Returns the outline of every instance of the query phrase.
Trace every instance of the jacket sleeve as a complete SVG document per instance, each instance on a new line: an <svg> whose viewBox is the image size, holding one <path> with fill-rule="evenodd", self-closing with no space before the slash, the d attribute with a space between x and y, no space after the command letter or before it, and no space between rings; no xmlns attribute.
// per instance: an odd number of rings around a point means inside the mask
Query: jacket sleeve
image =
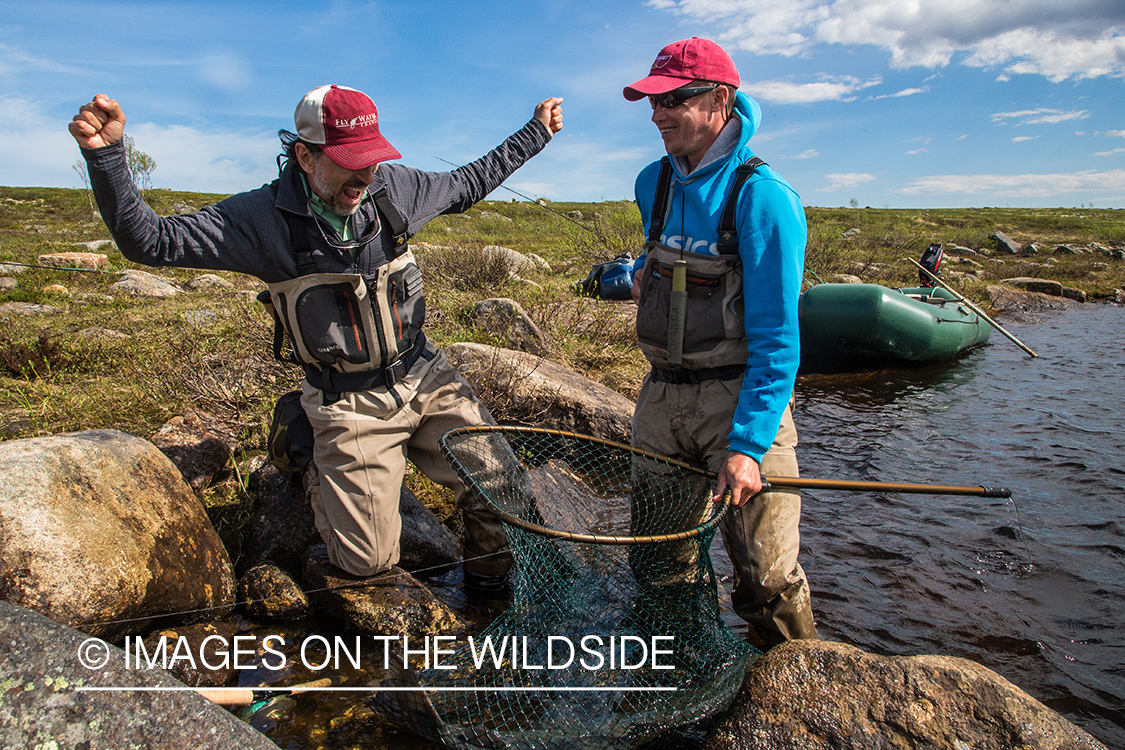
<svg viewBox="0 0 1125 750"><path fill-rule="evenodd" d="M271 252L269 246L279 236L286 236L282 218L273 208L273 191L267 186L235 196L191 214L181 216L161 217L147 205L133 183L127 165L124 144L120 142L103 148L81 150L90 174L91 184L101 215L122 254L129 260L149 266L170 266L241 272L269 280L293 276L293 269L276 268L287 256L282 253Z"/></svg>
<svg viewBox="0 0 1125 750"><path fill-rule="evenodd" d="M730 448L760 461L772 444L793 391L799 360L798 301L802 282L807 229L804 212L797 194L784 182L763 175L761 179L752 180L743 192L738 221L739 244L743 267L745 325L748 344L747 367L730 433Z"/></svg>
<svg viewBox="0 0 1125 750"><path fill-rule="evenodd" d="M475 161L449 172L427 172L396 164L381 164L379 170L388 186L390 196L407 223L407 232L412 235L419 231L431 220L438 215L463 212L495 190L517 169L542 150L552 135L538 119L533 119L494 149Z"/></svg>

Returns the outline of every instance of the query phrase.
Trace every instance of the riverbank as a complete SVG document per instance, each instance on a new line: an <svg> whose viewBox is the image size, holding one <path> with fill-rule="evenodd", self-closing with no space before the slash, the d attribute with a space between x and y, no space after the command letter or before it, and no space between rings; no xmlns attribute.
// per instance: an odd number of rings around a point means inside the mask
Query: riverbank
<svg viewBox="0 0 1125 750"><path fill-rule="evenodd" d="M258 501L247 480L263 449L269 410L278 394L297 386L298 373L271 360L272 325L253 298L261 284L236 275L160 269L163 297L141 297L119 272L134 268L109 246L76 245L106 240L105 227L91 217L82 192L0 188L0 259L35 265L40 255L77 250L104 251L108 266L90 273L29 268L1 273L16 284L0 294L0 304L8 304L0 328L0 429L8 439L112 427L148 438L189 410L204 413L209 426L225 434L222 467L197 486L212 522L237 565ZM574 298L567 286L585 276L591 264L640 245L639 217L627 203L549 205L596 230L599 236L530 204L484 203L465 216L443 217L415 239L430 245L419 253L427 281L431 337L443 346L458 341L511 345L509 329L489 327L474 308L482 299L500 297L514 299L528 315L542 353L631 400L647 367L634 347L631 320L622 307ZM1106 299L1125 284L1125 263L1113 254L1125 240L1122 211L893 211L882 209L810 209L809 270L827 281L839 273L890 285L914 284L918 273L900 257L916 257L930 242L941 241L959 258L957 289L988 305L986 286L1016 276L1044 276L1085 292L1090 300ZM527 406L526 399L513 398L506 384L493 378L491 390L478 387L500 419ZM213 197L155 191L148 198L168 213L198 207ZM446 495L414 475L408 482L425 503L444 516L450 511ZM1037 250L1001 254L994 233L1001 232ZM530 261L517 265L513 257L486 248L511 247Z"/></svg>

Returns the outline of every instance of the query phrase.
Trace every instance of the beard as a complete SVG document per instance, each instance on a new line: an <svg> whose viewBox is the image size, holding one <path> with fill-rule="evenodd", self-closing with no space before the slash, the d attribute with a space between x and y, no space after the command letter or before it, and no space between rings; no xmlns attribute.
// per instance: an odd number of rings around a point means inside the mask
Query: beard
<svg viewBox="0 0 1125 750"><path fill-rule="evenodd" d="M329 183L318 169L315 173L306 173L315 193L319 196L338 214L342 216L349 216L355 213L362 204L362 199L366 194L367 184L357 179L352 179L335 188ZM345 195L344 190L360 190L360 199L353 204Z"/></svg>

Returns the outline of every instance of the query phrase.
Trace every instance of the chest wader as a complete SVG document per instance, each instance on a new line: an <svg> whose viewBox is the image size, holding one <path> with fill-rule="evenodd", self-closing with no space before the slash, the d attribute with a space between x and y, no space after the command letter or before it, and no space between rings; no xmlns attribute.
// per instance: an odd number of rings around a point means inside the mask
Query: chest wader
<svg viewBox="0 0 1125 750"><path fill-rule="evenodd" d="M764 162L755 156L738 167L731 189L725 200L718 227L718 256L673 248L659 241L664 228L673 174L670 159L665 157L661 164L646 246L646 261L641 273L640 301L637 318L637 330L640 348L653 367L652 375L655 380L673 383L697 383L710 379L730 380L741 376L746 367L747 349L744 318L742 263L738 251L736 217L739 194L744 184Z"/></svg>
<svg viewBox="0 0 1125 750"><path fill-rule="evenodd" d="M394 386L408 374L419 357L427 357L425 336L422 332L425 316L422 275L407 244L406 225L383 188L372 196L380 218L394 233L395 257L371 274L317 272L312 256L309 219L284 212L297 258L299 277L268 285L275 316L274 352L277 359L303 365L308 383L325 393L326 404L336 401L341 393L385 387L400 407L405 402ZM284 335L289 335L290 351L283 355Z"/></svg>

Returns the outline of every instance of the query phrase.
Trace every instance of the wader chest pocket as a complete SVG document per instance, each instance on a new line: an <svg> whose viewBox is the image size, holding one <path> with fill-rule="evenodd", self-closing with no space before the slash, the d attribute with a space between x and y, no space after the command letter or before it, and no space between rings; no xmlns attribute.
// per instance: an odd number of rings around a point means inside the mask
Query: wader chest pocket
<svg viewBox="0 0 1125 750"><path fill-rule="evenodd" d="M305 349L318 361L330 365L341 359L352 364L364 364L371 359L360 306L368 303L357 298L352 283L338 283L318 285L301 291L294 305L300 336Z"/></svg>

